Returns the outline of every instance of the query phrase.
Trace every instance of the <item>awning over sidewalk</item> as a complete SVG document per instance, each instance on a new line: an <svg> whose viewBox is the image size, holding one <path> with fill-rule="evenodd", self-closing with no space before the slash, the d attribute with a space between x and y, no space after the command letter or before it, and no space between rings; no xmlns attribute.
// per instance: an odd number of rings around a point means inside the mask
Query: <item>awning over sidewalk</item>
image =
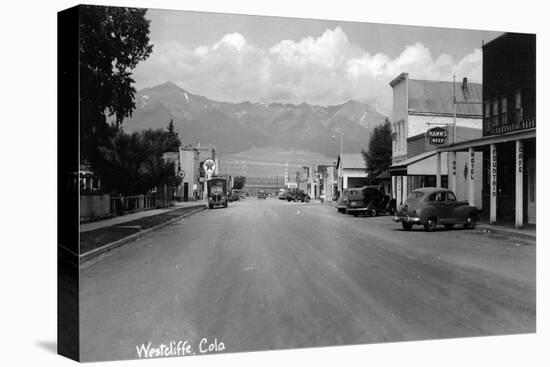
<svg viewBox="0 0 550 367"><path fill-rule="evenodd" d="M390 171L386 170L374 178L379 180L386 179L390 179L391 177Z"/></svg>
<svg viewBox="0 0 550 367"><path fill-rule="evenodd" d="M486 147L491 144L496 144L516 141L517 140L523 140L531 138L536 138L536 128L527 130L517 131L504 134L487 136L477 139L469 140L449 145L436 150L440 152L462 151L466 151L470 148L481 148Z"/></svg>
<svg viewBox="0 0 550 367"><path fill-rule="evenodd" d="M403 162L397 165L393 165L389 167L389 172L391 176L425 175L436 175L437 160L436 151L429 151L410 158ZM446 176L447 172L446 154L441 156L441 174Z"/></svg>

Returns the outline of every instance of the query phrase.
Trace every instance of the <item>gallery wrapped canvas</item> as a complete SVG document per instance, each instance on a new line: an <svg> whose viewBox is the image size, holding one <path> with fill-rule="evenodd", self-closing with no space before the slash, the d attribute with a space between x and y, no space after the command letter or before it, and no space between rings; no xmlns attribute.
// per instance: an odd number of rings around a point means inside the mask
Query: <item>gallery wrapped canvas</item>
<svg viewBox="0 0 550 367"><path fill-rule="evenodd" d="M137 8L82 5L58 12L58 353L83 362L128 359L147 359L283 349L532 333L536 332L536 38L534 34Z"/></svg>

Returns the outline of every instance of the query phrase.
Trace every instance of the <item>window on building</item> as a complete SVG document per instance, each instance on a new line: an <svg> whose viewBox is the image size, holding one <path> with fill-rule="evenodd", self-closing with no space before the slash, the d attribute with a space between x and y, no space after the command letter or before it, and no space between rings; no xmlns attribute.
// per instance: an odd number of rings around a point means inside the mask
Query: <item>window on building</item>
<svg viewBox="0 0 550 367"><path fill-rule="evenodd" d="M492 106L491 125L492 127L497 126L498 126L498 119L499 113L498 102L497 100L493 100L491 104Z"/></svg>
<svg viewBox="0 0 550 367"><path fill-rule="evenodd" d="M514 123L518 123L522 121L523 120L522 99L521 91L519 90L514 93L514 102L513 117L513 121Z"/></svg>
<svg viewBox="0 0 550 367"><path fill-rule="evenodd" d="M484 124L486 131L488 131L491 125L491 119L490 121L491 115L491 111L490 113L491 105L490 101L485 101L484 104Z"/></svg>
<svg viewBox="0 0 550 367"><path fill-rule="evenodd" d="M507 118L507 97L505 96L503 96L501 100L501 106L500 123L501 125L505 125L508 123Z"/></svg>
<svg viewBox="0 0 550 367"><path fill-rule="evenodd" d="M399 149L402 150L403 150L403 124L401 121L399 124Z"/></svg>
<svg viewBox="0 0 550 367"><path fill-rule="evenodd" d="M441 178L441 187L446 188L448 188L448 176L446 175L442 175Z"/></svg>

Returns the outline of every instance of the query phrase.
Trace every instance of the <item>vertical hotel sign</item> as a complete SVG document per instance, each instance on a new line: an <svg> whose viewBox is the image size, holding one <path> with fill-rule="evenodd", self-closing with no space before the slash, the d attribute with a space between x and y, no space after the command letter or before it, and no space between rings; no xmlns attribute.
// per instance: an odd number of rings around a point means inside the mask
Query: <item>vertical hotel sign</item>
<svg viewBox="0 0 550 367"><path fill-rule="evenodd" d="M496 200L497 192L497 160L496 147L493 145L491 145L491 198L495 198Z"/></svg>
<svg viewBox="0 0 550 367"><path fill-rule="evenodd" d="M496 223L497 190L497 152L495 144L491 144L490 147L490 217L489 219L491 223Z"/></svg>

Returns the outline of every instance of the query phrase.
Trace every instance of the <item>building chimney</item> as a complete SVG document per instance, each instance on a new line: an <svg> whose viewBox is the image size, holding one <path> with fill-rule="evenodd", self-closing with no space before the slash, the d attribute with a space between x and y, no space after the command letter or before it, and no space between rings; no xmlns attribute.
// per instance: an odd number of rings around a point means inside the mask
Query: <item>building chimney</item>
<svg viewBox="0 0 550 367"><path fill-rule="evenodd" d="M465 77L463 78L462 89L464 90L468 88L467 84L468 82L468 81L467 77Z"/></svg>

